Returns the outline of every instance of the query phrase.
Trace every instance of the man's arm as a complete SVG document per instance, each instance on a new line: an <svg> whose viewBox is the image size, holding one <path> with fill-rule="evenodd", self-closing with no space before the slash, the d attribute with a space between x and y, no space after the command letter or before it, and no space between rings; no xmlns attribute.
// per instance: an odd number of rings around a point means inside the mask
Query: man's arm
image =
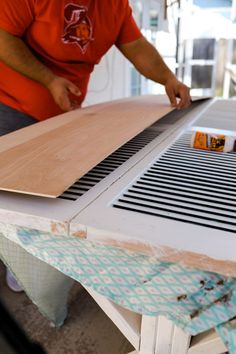
<svg viewBox="0 0 236 354"><path fill-rule="evenodd" d="M58 76L54 75L52 71L42 64L32 53L25 43L20 38L0 29L0 60L10 67L16 71L41 84L49 90L53 97L55 101L60 107L62 110L67 111L73 109L73 106L69 99L68 92L71 92L76 95L81 95L78 87L68 80Z"/></svg>
<svg viewBox="0 0 236 354"><path fill-rule="evenodd" d="M124 44L119 46L119 49L123 54L135 67L139 72L147 78L152 80L165 86L165 89L168 96L173 107L181 108L185 108L189 106L191 99L189 92L189 88L178 80L175 76L167 66L158 52L151 43L149 43L143 36L135 41L130 43ZM180 99L179 103L177 103L177 97L181 98Z"/></svg>

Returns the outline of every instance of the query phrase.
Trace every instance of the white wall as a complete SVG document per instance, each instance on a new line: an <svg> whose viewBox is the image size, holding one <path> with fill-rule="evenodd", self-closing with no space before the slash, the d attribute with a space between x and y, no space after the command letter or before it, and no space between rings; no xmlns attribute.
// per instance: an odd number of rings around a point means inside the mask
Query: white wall
<svg viewBox="0 0 236 354"><path fill-rule="evenodd" d="M94 72L92 73L87 95L85 100L83 106L87 106L89 105L121 98L125 97L130 96L130 64L118 50L114 45L109 51L103 58L99 64L95 66Z"/></svg>

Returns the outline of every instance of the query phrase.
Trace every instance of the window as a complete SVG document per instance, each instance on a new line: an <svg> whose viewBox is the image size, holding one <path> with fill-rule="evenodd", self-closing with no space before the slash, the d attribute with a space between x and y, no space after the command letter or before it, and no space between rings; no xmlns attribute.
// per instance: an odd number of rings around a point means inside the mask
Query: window
<svg viewBox="0 0 236 354"><path fill-rule="evenodd" d="M137 96L141 94L141 77L140 75L134 67L132 67L131 70L131 96Z"/></svg>

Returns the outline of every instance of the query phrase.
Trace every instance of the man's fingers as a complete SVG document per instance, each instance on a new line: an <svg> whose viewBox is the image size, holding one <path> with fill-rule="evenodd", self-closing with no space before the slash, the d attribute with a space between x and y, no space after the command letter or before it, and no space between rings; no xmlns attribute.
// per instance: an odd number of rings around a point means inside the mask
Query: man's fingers
<svg viewBox="0 0 236 354"><path fill-rule="evenodd" d="M178 96L180 97L180 100L177 106L177 108L187 108L191 103L191 99L190 92L189 88L185 88L181 89Z"/></svg>
<svg viewBox="0 0 236 354"><path fill-rule="evenodd" d="M52 95L55 101L63 111L70 111L79 106L79 104L75 105L75 104L70 98L69 93L71 93L76 96L80 96L81 94L80 90L79 89L75 84L68 80L64 78L60 77L56 77L49 83L48 88Z"/></svg>
<svg viewBox="0 0 236 354"><path fill-rule="evenodd" d="M177 107L177 101L176 96L173 90L167 89L166 88L166 92L169 99L172 107Z"/></svg>
<svg viewBox="0 0 236 354"><path fill-rule="evenodd" d="M59 99L58 103L60 107L63 111L71 111L73 108L72 104L69 98L67 90L65 90L63 94L59 97Z"/></svg>
<svg viewBox="0 0 236 354"><path fill-rule="evenodd" d="M187 86L178 80L177 79L177 78L172 76L166 83L165 86L166 92L169 98L172 107L178 108L176 109L186 108L190 105L191 101L190 90Z"/></svg>
<svg viewBox="0 0 236 354"><path fill-rule="evenodd" d="M81 94L81 92L77 86L71 82L68 82L67 88L68 90L69 91L73 94L77 96L80 96Z"/></svg>

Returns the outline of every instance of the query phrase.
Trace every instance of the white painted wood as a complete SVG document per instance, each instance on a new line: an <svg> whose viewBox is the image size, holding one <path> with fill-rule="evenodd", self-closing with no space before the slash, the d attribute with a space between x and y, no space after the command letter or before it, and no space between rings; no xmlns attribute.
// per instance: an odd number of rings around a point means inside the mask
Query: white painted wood
<svg viewBox="0 0 236 354"><path fill-rule="evenodd" d="M140 228L136 222L136 218L132 221L129 213L124 214L117 211L113 211L118 219L118 225L112 230L107 222L108 218L105 219L106 225L100 225L94 222L94 215L99 214L100 205L92 203L97 197L105 191L109 191L108 205L113 198L112 193L111 184L119 188L113 190L119 192L122 185L114 182L119 180L121 176L128 175L124 180L126 185L132 180L133 176L137 175L146 165L175 139L181 131L191 125L195 119L202 115L211 102L206 102L193 111L184 115L183 121L174 124L147 146L121 166L105 179L75 202L60 199L50 200L46 198L17 195L13 193L0 192L0 222L7 223L13 223L17 225L65 235L69 232L72 235L82 228L82 234L94 238L107 235L104 230L108 230L108 236L117 235L117 229L120 233L120 221L124 219L128 221L132 230L127 229L127 234L123 232L125 240L133 239L140 240L145 243L152 244L153 240L151 236L155 236L153 229L163 230L167 227L166 232L168 232L168 240L163 240L163 233L158 233L158 239L154 239L158 245L167 244L179 247L182 247L182 242L187 247L188 243L185 237L181 241L182 235L182 225L161 219L157 219L153 225L154 218L150 217L150 225L145 232L145 237L139 235L138 232ZM91 203L95 206L92 214L92 218L89 214L89 221L84 224L79 212ZM214 252L214 248L211 248L208 244L197 250L192 239L189 243L190 251L197 251L201 253ZM217 249L224 250L233 250L235 246L235 242L228 234L227 241L229 244L225 247L217 246ZM202 235L202 228L191 227L186 225L186 233ZM175 239L173 241L172 232L173 229L177 230ZM198 244L204 245L204 234ZM110 209L107 209L107 203L106 201L105 208L109 214ZM150 239L145 239L148 231ZM103 219L99 216L99 223ZM78 220L74 218L79 214ZM135 172L130 174L129 170ZM103 211L100 215L104 216ZM125 221L124 225L128 226ZM191 233L192 229L196 230Z"/></svg>
<svg viewBox="0 0 236 354"><path fill-rule="evenodd" d="M203 112L200 117L194 125L196 129L209 129L209 128L213 129L217 129L222 132L222 131L229 135L230 134L235 135L236 131L235 119L235 115L236 101L234 100L226 100L220 99L222 100L216 100L212 105L208 107L207 111Z"/></svg>
<svg viewBox="0 0 236 354"><path fill-rule="evenodd" d="M163 316L158 316L157 320L157 328L156 341L155 354L163 354L163 353L167 354L171 354L172 343L173 337L174 325L172 321Z"/></svg>
<svg viewBox="0 0 236 354"><path fill-rule="evenodd" d="M156 317L144 316L143 314L142 318L141 331L141 337L140 348L138 353L141 354L155 354L155 350L157 337L157 324L158 320Z"/></svg>
<svg viewBox="0 0 236 354"><path fill-rule="evenodd" d="M140 345L140 335L141 319L141 315L130 311L114 303L98 293L89 287L84 287L88 292L98 304L101 308L119 329L123 334L126 337L136 350L138 350Z"/></svg>
<svg viewBox="0 0 236 354"><path fill-rule="evenodd" d="M157 322L152 318L147 316L143 316L145 317L143 325L143 329L142 333L143 339L143 353L140 351L134 351L128 354L189 354L221 354L226 353L227 349L215 331L211 330L198 335L191 338L191 336L185 333L179 328L173 324L169 320L170 324L165 318L158 318ZM154 341L156 344L156 348L153 352L153 345ZM159 324L159 331L158 328L158 320L160 319ZM156 338L151 335L156 334ZM149 347L148 345L149 339L150 340ZM170 335L171 332L174 335ZM191 347L190 344L190 339L191 341Z"/></svg>
<svg viewBox="0 0 236 354"><path fill-rule="evenodd" d="M191 339L191 335L185 332L180 328L175 325L174 324L174 328L172 342L171 354L187 354L189 349Z"/></svg>
<svg viewBox="0 0 236 354"><path fill-rule="evenodd" d="M71 229L76 230L76 227L86 226L88 239L105 241L112 240L117 243L126 241L130 243L142 243L159 247L164 246L208 256L220 260L229 260L236 261L235 244L235 238L233 233L215 229L214 232L209 232L209 228L203 226L185 223L183 233L183 224L177 221L155 216L131 212L121 209L113 208L112 203L132 184L134 180L144 172L150 164L152 164L165 149L187 129L188 126L186 122L184 126L176 126L176 131L167 136L146 156L118 180L114 183L92 203L80 213L71 223ZM225 124L224 129L232 128L235 123L234 115L230 114L224 121ZM194 118L199 118L204 114L208 115L205 110L210 106L206 105ZM218 122L224 115L223 108L219 113ZM236 100L230 106L236 111ZM158 233L153 231L158 229ZM224 100L222 105L225 106ZM204 242L207 238L208 242Z"/></svg>
<svg viewBox="0 0 236 354"><path fill-rule="evenodd" d="M198 335L193 337L191 343L191 345L187 353L190 354L221 354L227 352L227 349L222 341L215 331L211 330Z"/></svg>
<svg viewBox="0 0 236 354"><path fill-rule="evenodd" d="M59 224L63 223L67 224L83 209L97 198L97 196L106 190L117 180L146 156L157 146L167 139L176 129L179 126L174 124L173 126L168 126L168 129L132 157L109 175L103 180L77 200L76 201L72 201L60 199L52 199L32 196L0 191L0 222L12 223L13 219L16 225L32 228L36 228L45 231L51 232L51 222ZM52 123L51 119L40 124L44 125L45 132L51 129ZM195 118L195 114L190 113L186 116L183 112L185 123ZM2 136L1 139L2 143L0 147L0 151L10 147L9 146ZM22 143L27 139L28 134L22 134ZM163 96L157 96L157 102L163 102ZM78 228L77 223L74 228L72 223L71 228L75 233ZM198 110L199 115L206 103L203 103ZM65 119L63 114L60 118L62 123L64 119ZM162 128L163 124L158 124L158 129ZM173 112L173 117L175 116L175 112Z"/></svg>
<svg viewBox="0 0 236 354"><path fill-rule="evenodd" d="M231 75L230 70L225 70L224 76L223 89L223 96L225 99L229 98L230 88L231 79ZM232 64L233 52L233 38L227 40L227 54L225 66L226 68L231 69Z"/></svg>
<svg viewBox="0 0 236 354"><path fill-rule="evenodd" d="M143 220L139 215L134 217L129 213L124 214L116 210L109 214L110 206L113 199L123 189L162 151L184 130L191 126L194 120L200 117L211 103L205 103L194 113L186 114L184 122L175 125L119 168L101 183L87 193L76 202L72 202L64 200L46 200L42 198L15 195L10 193L0 192L0 222L7 224L12 224L35 228L54 233L70 234L70 235L82 229L89 239L107 239L135 241L149 245L161 244L170 245L178 249L182 248L219 258L232 259L236 260L235 249L235 237L228 233L226 238L223 232L215 230L213 234L209 233L209 229L186 224L184 226L184 234L182 223L158 219L154 222L154 218L147 216ZM178 354L174 350L174 343L179 349L181 341L186 344L187 338L178 340L178 329L173 329L173 325L163 318L151 318L147 316L143 316L141 327L141 316L135 314L116 305L97 294L92 294L93 297L136 349L138 354L155 354L156 349L161 354L168 353L160 350L166 344L169 351L172 336L172 354ZM193 354L205 353L212 354L220 353L227 350L218 337L207 341L197 336L193 340L188 353ZM138 352L141 338L141 346Z"/></svg>

